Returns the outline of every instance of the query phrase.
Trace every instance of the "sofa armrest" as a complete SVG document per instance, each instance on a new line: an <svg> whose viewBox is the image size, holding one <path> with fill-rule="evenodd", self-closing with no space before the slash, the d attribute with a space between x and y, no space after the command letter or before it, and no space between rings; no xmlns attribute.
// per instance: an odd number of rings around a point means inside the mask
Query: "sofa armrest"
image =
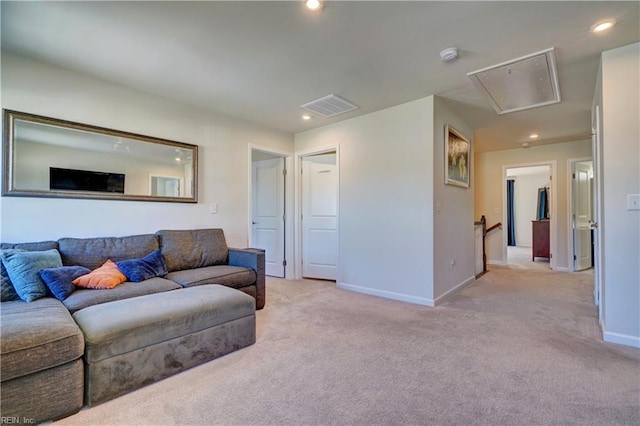
<svg viewBox="0 0 640 426"><path fill-rule="evenodd" d="M239 266L253 269L256 273L256 309L261 309L264 307L266 298L265 281L265 254L264 250L260 249L247 248L245 249L229 248L228 253L230 266Z"/></svg>

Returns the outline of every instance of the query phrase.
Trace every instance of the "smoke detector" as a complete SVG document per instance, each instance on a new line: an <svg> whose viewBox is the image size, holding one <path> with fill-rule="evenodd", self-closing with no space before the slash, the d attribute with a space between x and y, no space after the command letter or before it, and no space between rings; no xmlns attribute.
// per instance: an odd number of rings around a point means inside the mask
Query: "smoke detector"
<svg viewBox="0 0 640 426"><path fill-rule="evenodd" d="M443 49L440 53L441 60L444 62L448 62L454 60L458 58L458 49L454 47Z"/></svg>

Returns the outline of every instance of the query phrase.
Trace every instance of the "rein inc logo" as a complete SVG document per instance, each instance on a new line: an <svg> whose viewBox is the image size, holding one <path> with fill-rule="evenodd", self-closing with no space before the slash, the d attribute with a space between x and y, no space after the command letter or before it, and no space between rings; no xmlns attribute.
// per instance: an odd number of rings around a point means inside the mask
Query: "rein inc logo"
<svg viewBox="0 0 640 426"><path fill-rule="evenodd" d="M16 416L3 416L1 417L0 418L0 424L35 424L35 420L32 418Z"/></svg>

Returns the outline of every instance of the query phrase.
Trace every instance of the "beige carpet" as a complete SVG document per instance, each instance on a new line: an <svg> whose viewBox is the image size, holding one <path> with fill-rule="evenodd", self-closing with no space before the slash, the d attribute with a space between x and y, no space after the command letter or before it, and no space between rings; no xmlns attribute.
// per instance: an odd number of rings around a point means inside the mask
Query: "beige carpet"
<svg viewBox="0 0 640 426"><path fill-rule="evenodd" d="M531 269L541 271L550 271L550 260L545 258L536 258L532 260L532 247L511 246L507 246L507 263L510 268Z"/></svg>
<svg viewBox="0 0 640 426"><path fill-rule="evenodd" d="M450 425L547 425L603 425L640 424L640 350L602 342L596 322L596 310L592 303L592 279L589 275L493 268L489 273L435 309L339 290L330 282L268 279L266 308L258 313L258 340L257 344L59 421L60 425L162 425L167 424L222 425Z"/></svg>

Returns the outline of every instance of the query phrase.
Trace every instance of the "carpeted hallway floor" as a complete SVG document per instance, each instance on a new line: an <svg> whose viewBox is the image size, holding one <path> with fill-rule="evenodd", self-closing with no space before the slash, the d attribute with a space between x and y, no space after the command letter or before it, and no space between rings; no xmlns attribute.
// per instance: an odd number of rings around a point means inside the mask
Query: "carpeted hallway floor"
<svg viewBox="0 0 640 426"><path fill-rule="evenodd" d="M267 307L258 313L257 344L59 421L60 425L161 425L165 424L230 425L547 425L640 425L640 350L602 342L592 301L592 275L529 271L494 267L491 271L435 309L339 290L330 282L267 279Z"/></svg>

